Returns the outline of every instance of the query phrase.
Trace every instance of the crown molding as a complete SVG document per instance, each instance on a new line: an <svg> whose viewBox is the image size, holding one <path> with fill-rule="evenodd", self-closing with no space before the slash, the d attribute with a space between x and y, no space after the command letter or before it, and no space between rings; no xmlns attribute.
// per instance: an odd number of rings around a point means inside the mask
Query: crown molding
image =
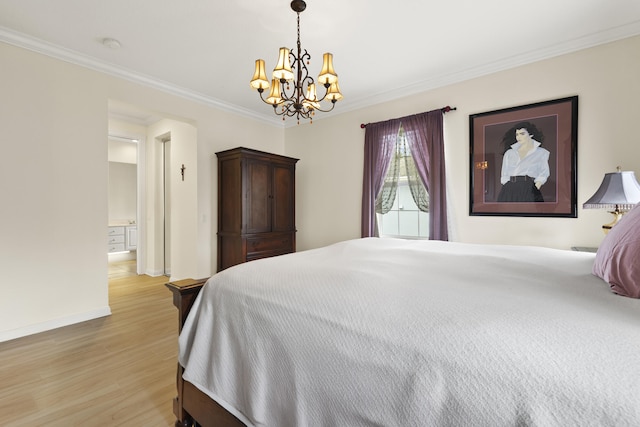
<svg viewBox="0 0 640 427"><path fill-rule="evenodd" d="M482 65L457 72L433 77L399 88L394 89L387 92L377 94L351 102L343 103L339 113L344 113L348 111L353 111L386 102L392 101L442 87L532 63L616 41L635 36L640 35L640 20L632 23L569 41L533 51L527 52Z"/></svg>
<svg viewBox="0 0 640 427"><path fill-rule="evenodd" d="M115 66L106 62L48 42L43 40L34 38L7 28L0 26L0 41L70 63L159 90L186 99L275 126L282 127L282 123L275 120L270 116L259 114L255 112L202 94L138 72Z"/></svg>
<svg viewBox="0 0 640 427"><path fill-rule="evenodd" d="M516 55L479 66L444 75L436 76L393 90L352 101L342 102L340 112L328 113L313 119L316 121L390 101L490 74L604 44L640 34L640 20L628 24L544 48ZM34 38L4 27L0 26L0 41L113 76L137 83L199 103L278 127L291 127L297 124L284 122L271 115L258 113L202 94L143 74L122 68L39 39Z"/></svg>

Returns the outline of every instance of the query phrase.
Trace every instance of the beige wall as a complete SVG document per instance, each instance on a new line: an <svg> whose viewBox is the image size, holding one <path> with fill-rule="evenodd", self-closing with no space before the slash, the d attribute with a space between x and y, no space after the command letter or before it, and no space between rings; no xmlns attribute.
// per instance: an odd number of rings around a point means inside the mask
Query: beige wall
<svg viewBox="0 0 640 427"><path fill-rule="evenodd" d="M197 206L187 206L176 216L185 220L189 242L181 241L183 262L176 278L209 276L215 269L215 209L215 152L241 145L283 154L284 129L242 117L199 103L6 44L0 42L0 92L5 102L0 103L0 147L0 195L2 199L0 229L0 342L17 337L109 314L107 276L108 169L107 146L109 100L115 100L155 112L164 117L192 124L197 130L197 143L182 162L189 168L186 176L198 183L182 195Z"/></svg>
<svg viewBox="0 0 640 427"><path fill-rule="evenodd" d="M595 191L604 173L618 166L640 172L640 146L636 140L635 123L640 116L640 107L636 102L640 94L640 36L352 112L285 129L275 127L141 85L113 77L0 42L0 93L11 102L0 102L0 193L2 197L0 229L0 341L108 314L106 234L108 187L107 133L109 99L156 112L161 117L192 125L197 143L184 154L188 180L194 174L198 177L182 195L187 199L178 215L188 237L179 243L181 267L175 278L208 276L215 271L216 197L216 152L241 145L300 158L297 180L298 249L311 248L359 236L363 145L364 132L359 125L452 105L459 109L445 116L446 150L452 221L452 238L459 241L528 244L567 248L573 245L595 246L601 241L600 225L609 220L607 212L579 210L577 219L468 217L468 114L574 95L580 96L578 156L578 200L580 204Z"/></svg>
<svg viewBox="0 0 640 427"><path fill-rule="evenodd" d="M109 165L108 220L109 224L116 222L121 224L124 221L135 221L137 216L136 212L137 204L137 168L135 164L109 161Z"/></svg>
<svg viewBox="0 0 640 427"><path fill-rule="evenodd" d="M633 170L640 178L640 144L636 129L640 114L640 37L635 37L501 72L326 119L316 119L312 125L303 125L286 128L285 141L287 156L299 157L297 203L298 249L307 249L346 239L359 237L364 130L358 125L432 110L448 105L454 106L458 109L445 115L446 160L451 220L451 241L537 245L568 249L572 246L598 246L603 237L600 226L610 220L610 214L601 210L583 210L581 206L596 190L605 172L612 172L619 165L625 170ZM473 217L469 215L469 115L541 101L573 96L579 95L578 156L578 218ZM349 88L343 88L347 97Z"/></svg>

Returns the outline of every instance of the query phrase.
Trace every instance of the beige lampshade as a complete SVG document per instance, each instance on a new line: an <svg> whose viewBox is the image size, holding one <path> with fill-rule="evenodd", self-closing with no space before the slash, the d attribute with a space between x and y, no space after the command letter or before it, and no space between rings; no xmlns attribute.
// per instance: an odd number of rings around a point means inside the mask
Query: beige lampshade
<svg viewBox="0 0 640 427"><path fill-rule="evenodd" d="M319 109L320 105L317 99L316 87L314 83L310 83L307 88L307 92L305 98L307 98L303 101L303 105L309 109Z"/></svg>
<svg viewBox="0 0 640 427"><path fill-rule="evenodd" d="M272 78L272 84L271 89L269 95L266 100L267 103L274 105L276 105L282 102L281 89L280 82L278 79L274 78L273 80Z"/></svg>
<svg viewBox="0 0 640 427"><path fill-rule="evenodd" d="M269 88L269 82L267 79L265 71L265 63L263 59L259 59L255 61L255 69L253 77L250 83L251 87L258 90L261 89L263 90Z"/></svg>
<svg viewBox="0 0 640 427"><path fill-rule="evenodd" d="M333 55L330 53L323 53L323 65L320 73L318 78L318 82L324 85L328 84L332 84L337 82L338 76L335 72L333 66Z"/></svg>
<svg viewBox="0 0 640 427"><path fill-rule="evenodd" d="M279 51L279 56L277 64L273 71L273 78L281 81L284 80L289 81L293 80L294 76L290 63L289 50L290 49L282 47Z"/></svg>
<svg viewBox="0 0 640 427"><path fill-rule="evenodd" d="M326 98L331 101L334 102L334 101L338 101L343 98L343 96L340 91L337 79L335 82L331 84L327 92Z"/></svg>

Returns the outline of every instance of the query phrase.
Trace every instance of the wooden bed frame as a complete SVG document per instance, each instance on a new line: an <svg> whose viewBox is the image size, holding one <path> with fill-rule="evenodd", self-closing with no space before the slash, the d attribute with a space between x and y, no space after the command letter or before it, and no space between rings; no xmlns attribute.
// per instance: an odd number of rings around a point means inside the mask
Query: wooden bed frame
<svg viewBox="0 0 640 427"><path fill-rule="evenodd" d="M194 426L211 427L247 427L243 423L216 402L193 385L182 378L183 368L178 361L176 379L177 395L173 402L173 411L176 417L175 427L190 427ZM179 331L181 331L188 314L199 292L207 279L186 279L165 284L173 292L173 304L179 309Z"/></svg>

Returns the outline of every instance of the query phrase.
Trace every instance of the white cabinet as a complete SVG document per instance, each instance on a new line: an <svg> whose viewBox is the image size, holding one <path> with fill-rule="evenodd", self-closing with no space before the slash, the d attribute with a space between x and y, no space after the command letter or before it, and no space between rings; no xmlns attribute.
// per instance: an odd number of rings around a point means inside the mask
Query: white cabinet
<svg viewBox="0 0 640 427"><path fill-rule="evenodd" d="M131 251L136 250L137 246L137 225L130 225L126 226L125 241L125 250Z"/></svg>
<svg viewBox="0 0 640 427"><path fill-rule="evenodd" d="M124 226L108 226L108 253L128 251L135 251L137 248L137 225L128 225Z"/></svg>
<svg viewBox="0 0 640 427"><path fill-rule="evenodd" d="M108 229L108 253L117 252L121 252L125 250L125 226L110 226Z"/></svg>

